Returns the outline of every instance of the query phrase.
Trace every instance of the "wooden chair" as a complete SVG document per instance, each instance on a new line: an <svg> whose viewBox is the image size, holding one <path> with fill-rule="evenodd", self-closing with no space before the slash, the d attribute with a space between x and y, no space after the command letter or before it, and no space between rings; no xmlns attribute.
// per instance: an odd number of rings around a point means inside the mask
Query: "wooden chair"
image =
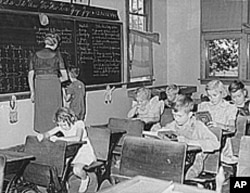
<svg viewBox="0 0 250 193"><path fill-rule="evenodd" d="M24 177L25 181L29 182L29 183L47 188L47 191L61 191L66 188L65 184L62 184L61 181L65 171L66 163L65 157L66 147L66 141L60 141L52 142L46 139L40 142L38 141L36 136L27 136L26 139L24 152L35 156L36 159L29 164L26 168L24 172Z"/></svg>
<svg viewBox="0 0 250 193"><path fill-rule="evenodd" d="M95 172L97 179L98 185L97 189L98 191L103 181L107 179L111 182L110 174L111 174L112 154L111 132L110 129L106 128L91 127L87 127L88 136L94 149L97 159L97 161L92 163L92 164L84 169L88 172Z"/></svg>
<svg viewBox="0 0 250 193"><path fill-rule="evenodd" d="M145 124L143 121L139 120L128 119L116 118L110 118L108 123L107 127L113 129L111 128L125 130L126 132L127 133L123 135L117 144L113 152L113 153L117 155L121 155L121 152L122 146L124 142L124 137L127 136L135 136L142 137L142 131L144 130Z"/></svg>
<svg viewBox="0 0 250 193"><path fill-rule="evenodd" d="M248 120L247 117L242 116L238 116L236 122L236 132L234 136L233 136L231 140L232 142L232 146L234 155L237 156L239 155L240 144L242 136L246 135L247 124Z"/></svg>
<svg viewBox="0 0 250 193"><path fill-rule="evenodd" d="M237 168L237 172L236 175L240 177L246 176L246 177L250 176L250 161L249 163L250 157L250 136L242 136L240 143L239 156Z"/></svg>
<svg viewBox="0 0 250 193"><path fill-rule="evenodd" d="M4 172L6 163L6 157L4 155L0 155L0 193L2 193L3 189L4 176Z"/></svg>
<svg viewBox="0 0 250 193"><path fill-rule="evenodd" d="M166 180L174 180L172 181L183 183L184 177L184 171L187 145L184 143L180 143L161 140L153 139L147 139L139 137L127 136L124 141L124 144L122 150L121 161L119 171L117 174L112 174L115 182L119 182L121 179L125 179L133 177L139 175L161 179Z"/></svg>
<svg viewBox="0 0 250 193"><path fill-rule="evenodd" d="M208 189L212 189L215 190L216 186L216 175L219 169L220 163L220 156L221 150L219 149L211 153L208 153L208 154L204 161L204 168L202 173L197 177L189 180L185 180L184 184L195 185L201 184L204 188ZM222 136L222 130L219 128L211 128L210 130L215 134L219 142L221 142Z"/></svg>
<svg viewBox="0 0 250 193"><path fill-rule="evenodd" d="M142 136L142 133L144 126L145 123L142 121L138 119L130 119L114 118L110 118L108 123L108 127L111 128L113 128L125 130L127 131L125 135L121 138L119 144L122 144L124 140L124 137L128 135L129 136Z"/></svg>

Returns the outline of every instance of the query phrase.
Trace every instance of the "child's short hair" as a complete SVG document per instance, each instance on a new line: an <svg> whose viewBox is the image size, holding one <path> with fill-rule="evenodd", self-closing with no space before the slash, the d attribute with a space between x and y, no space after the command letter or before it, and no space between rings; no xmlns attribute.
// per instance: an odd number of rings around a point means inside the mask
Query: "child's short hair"
<svg viewBox="0 0 250 193"><path fill-rule="evenodd" d="M206 91L212 90L216 90L222 93L223 98L227 96L227 91L223 83L219 80L213 80L209 82L208 82L205 88Z"/></svg>
<svg viewBox="0 0 250 193"><path fill-rule="evenodd" d="M136 90L136 96L139 96L145 100L149 100L151 97L151 90L147 88L143 87L139 88Z"/></svg>
<svg viewBox="0 0 250 193"><path fill-rule="evenodd" d="M179 87L177 85L173 84L169 85L166 89L166 93L169 93L170 92L174 94L179 94Z"/></svg>
<svg viewBox="0 0 250 193"><path fill-rule="evenodd" d="M229 85L228 90L230 94L233 93L238 92L236 91L241 90L245 92L246 91L247 91L245 88L245 86L242 82L238 80L235 80Z"/></svg>
<svg viewBox="0 0 250 193"><path fill-rule="evenodd" d="M194 107L194 104L192 99L190 99L192 98L186 95L180 94L179 94L176 99L176 102L174 103L172 109L173 107L174 112L178 112L183 109L184 109L185 112L188 113L192 111Z"/></svg>
<svg viewBox="0 0 250 193"><path fill-rule="evenodd" d="M80 72L80 68L76 67L69 67L68 70L69 72L73 78L77 78L78 77Z"/></svg>
<svg viewBox="0 0 250 193"><path fill-rule="evenodd" d="M62 107L60 108L56 111L54 120L55 122L66 121L69 125L74 124L77 119L75 113L70 108L66 107Z"/></svg>

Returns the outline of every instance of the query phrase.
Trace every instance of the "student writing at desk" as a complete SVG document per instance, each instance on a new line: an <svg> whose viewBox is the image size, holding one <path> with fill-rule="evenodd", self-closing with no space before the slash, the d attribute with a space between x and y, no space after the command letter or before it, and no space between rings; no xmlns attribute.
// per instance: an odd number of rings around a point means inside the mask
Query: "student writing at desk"
<svg viewBox="0 0 250 193"><path fill-rule="evenodd" d="M157 131L159 137L165 140L169 140L169 137L166 137L166 133L175 134L177 138L178 142L183 142L189 145L201 146L202 152L198 153L196 156L193 164L188 170L185 177L186 179L190 179L198 176L202 172L203 166L203 162L206 156L206 153L219 149L220 145L219 141L218 141L216 136L200 121L196 119L192 112L193 106L193 102L191 98L185 95L180 94L177 98L175 103L173 105L173 111L174 121L168 124Z"/></svg>
<svg viewBox="0 0 250 193"><path fill-rule="evenodd" d="M38 134L38 140L40 141L44 138L48 138L52 141L62 140L67 141L87 141L87 144L84 144L79 150L77 154L72 163L74 165L73 170L74 174L79 177L81 178L81 183L79 189L79 193L84 193L87 189L90 178L89 177L83 168L86 166L90 165L92 162L96 161L96 157L92 146L87 136L87 133L85 129L85 125L83 121L81 120L77 120L75 115L73 111L67 107L63 107L58 109L55 115L55 121L57 124L57 126L51 130L47 132L42 134ZM59 132L59 131L63 133L64 137L57 137L55 134Z"/></svg>

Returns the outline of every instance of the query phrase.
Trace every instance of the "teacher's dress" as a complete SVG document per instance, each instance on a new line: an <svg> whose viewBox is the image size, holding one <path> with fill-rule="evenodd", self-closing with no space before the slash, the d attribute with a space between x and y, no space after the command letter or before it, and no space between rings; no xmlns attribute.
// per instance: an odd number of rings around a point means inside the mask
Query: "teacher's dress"
<svg viewBox="0 0 250 193"><path fill-rule="evenodd" d="M34 123L34 130L41 133L46 132L56 126L53 120L55 112L62 106L62 100L61 83L59 78L60 74L60 69L66 69L60 52L56 51L46 48L38 51L32 56L30 61L29 70L34 70L35 76L34 92L35 92Z"/></svg>

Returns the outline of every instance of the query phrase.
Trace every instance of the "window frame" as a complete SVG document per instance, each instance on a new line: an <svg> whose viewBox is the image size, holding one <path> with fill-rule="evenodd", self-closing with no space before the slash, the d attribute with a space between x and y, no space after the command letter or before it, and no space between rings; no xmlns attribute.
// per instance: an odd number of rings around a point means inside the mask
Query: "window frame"
<svg viewBox="0 0 250 193"><path fill-rule="evenodd" d="M153 27L152 20L152 0L142 0L145 2L144 5L143 9L147 11L148 12L144 14L138 13L139 14L134 13L130 13L130 8L129 6L130 0L126 0L125 3L126 3L125 8L126 6L126 23L127 29L126 27L127 35L127 79L127 83L128 81L127 87L130 88L142 86L147 86L152 85L154 80L153 78L154 74L153 63L153 46L151 41L149 51L149 57L152 64L152 72L151 76L143 76L139 78L134 78L135 81L131 78L130 69L131 69L130 58L130 15L145 16L147 21L146 26L146 28L148 32L152 32L152 25ZM137 79L139 80L135 80L135 79Z"/></svg>
<svg viewBox="0 0 250 193"><path fill-rule="evenodd" d="M249 78L248 75L250 71L249 66L249 56L248 59L246 54L250 55L250 53L247 52L247 48L249 51L250 43L250 35L248 38L246 34L245 34L240 31L236 31L205 32L201 32L201 63L200 76L200 80L202 84L205 84L214 79L219 79L223 82L225 83L229 83L236 79L246 80ZM207 41L211 40L215 40L213 39L237 39L239 42L239 56L238 77L234 77L209 76L208 67L208 52Z"/></svg>

